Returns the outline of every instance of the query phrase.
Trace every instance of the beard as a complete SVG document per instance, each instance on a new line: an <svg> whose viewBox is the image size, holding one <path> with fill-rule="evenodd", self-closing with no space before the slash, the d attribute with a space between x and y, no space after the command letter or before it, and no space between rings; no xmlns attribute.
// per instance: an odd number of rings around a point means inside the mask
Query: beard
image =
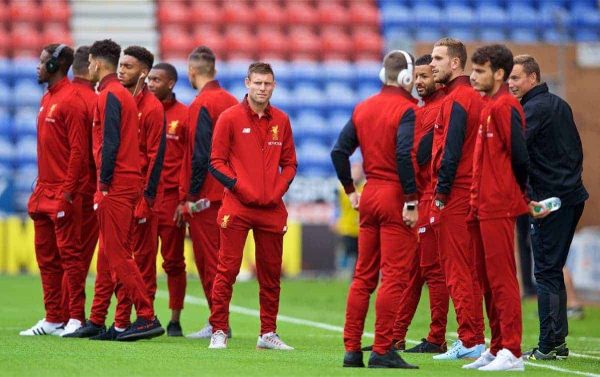
<svg viewBox="0 0 600 377"><path fill-rule="evenodd" d="M438 80L434 81L437 83L446 85L450 80L451 76L451 72L446 72L442 75L441 73L438 73Z"/></svg>

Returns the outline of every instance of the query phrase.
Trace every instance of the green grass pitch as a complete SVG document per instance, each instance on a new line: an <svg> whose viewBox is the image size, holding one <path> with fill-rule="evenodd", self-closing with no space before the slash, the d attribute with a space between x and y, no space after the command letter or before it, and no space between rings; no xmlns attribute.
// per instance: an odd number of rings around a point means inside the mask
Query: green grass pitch
<svg viewBox="0 0 600 377"><path fill-rule="evenodd" d="M373 375L466 376L487 375L482 372L461 370L460 366L467 362L434 362L429 355L404 355L408 362L421 366L417 371L395 370L346 369L341 366L344 351L340 329L343 324L348 282L333 280L287 280L283 281L278 332L284 341L295 347L295 351L261 351L254 349L259 329L257 284L253 282L241 282L235 285L231 318L233 334L228 350L207 350L207 341L163 337L135 343L95 342L84 339L63 339L51 336L37 337L20 337L17 332L32 325L43 316L40 277L30 276L9 277L0 275L0 376L253 376L348 376ZM568 345L573 355L568 360L528 364L525 373L532 376L600 376L600 308L586 308L585 319L571 322ZM205 324L208 314L197 278L188 280L188 293L190 297L182 314L182 325L185 333L196 331ZM525 349L536 345L537 333L536 302L526 301L523 308L524 330L523 345ZM429 316L427 310L425 289L419 309L408 334L409 340L418 340L427 334ZM155 304L159 318L166 327L169 317L165 280L160 280L158 297ZM456 324L451 306L448 330L448 340L455 340ZM373 332L373 311L371 308L365 331ZM93 281L88 281L88 309L93 293ZM370 344L372 338L365 336L362 343ZM521 373L502 373L502 375L524 375Z"/></svg>

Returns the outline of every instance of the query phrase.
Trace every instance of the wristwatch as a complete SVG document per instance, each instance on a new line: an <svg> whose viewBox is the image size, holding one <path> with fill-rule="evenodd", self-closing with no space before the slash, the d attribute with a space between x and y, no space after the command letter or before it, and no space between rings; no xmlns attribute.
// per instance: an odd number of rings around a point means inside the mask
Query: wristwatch
<svg viewBox="0 0 600 377"><path fill-rule="evenodd" d="M434 203L435 207L439 209L439 210L443 209L444 205L445 205L444 202L438 199L435 199Z"/></svg>

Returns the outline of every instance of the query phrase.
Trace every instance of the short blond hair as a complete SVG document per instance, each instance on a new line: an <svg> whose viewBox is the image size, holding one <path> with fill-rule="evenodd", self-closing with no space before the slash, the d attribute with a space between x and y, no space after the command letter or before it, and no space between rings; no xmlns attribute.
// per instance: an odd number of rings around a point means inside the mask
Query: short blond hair
<svg viewBox="0 0 600 377"><path fill-rule="evenodd" d="M538 63L533 56L526 54L521 54L523 55L518 55L514 57L513 62L516 66L518 64L523 67L523 71L528 75L535 73L536 75L536 82L541 82L541 75L540 68Z"/></svg>
<svg viewBox="0 0 600 377"><path fill-rule="evenodd" d="M453 58L459 58L460 63L463 70L466 66L467 58L467 51L465 46L460 40L448 37L446 37L437 41L434 45L434 47L447 47L448 55Z"/></svg>

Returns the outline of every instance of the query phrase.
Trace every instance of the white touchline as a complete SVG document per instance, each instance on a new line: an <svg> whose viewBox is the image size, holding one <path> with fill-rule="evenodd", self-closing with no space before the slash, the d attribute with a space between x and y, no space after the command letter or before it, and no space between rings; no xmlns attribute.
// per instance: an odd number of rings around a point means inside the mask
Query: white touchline
<svg viewBox="0 0 600 377"><path fill-rule="evenodd" d="M279 314L277 318L278 321L307 326L336 332L343 333L343 327L324 323L287 316ZM524 363L530 366L543 368L561 372L568 373L590 377L600 377L600 374L570 370L549 365L526 362ZM256 317L260 317L260 311L235 305L230 305L230 312ZM184 299L186 303L198 305L206 307L208 306L205 299L189 295L186 295ZM156 291L156 297L164 298L168 299L168 292L162 291ZM364 337L374 337L373 333L364 332ZM407 342L417 344L421 342L410 339L406 339ZM455 333L447 333L450 334L457 334Z"/></svg>

